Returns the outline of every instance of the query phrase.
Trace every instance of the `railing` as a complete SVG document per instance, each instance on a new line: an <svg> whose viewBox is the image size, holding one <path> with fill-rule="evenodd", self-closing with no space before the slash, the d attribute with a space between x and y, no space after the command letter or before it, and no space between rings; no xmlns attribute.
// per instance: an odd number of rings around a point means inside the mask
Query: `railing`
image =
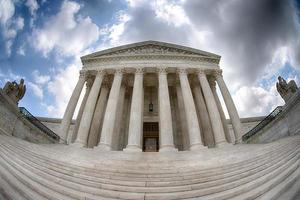
<svg viewBox="0 0 300 200"><path fill-rule="evenodd" d="M251 137L257 133L262 129L268 124L275 119L276 116L282 112L283 108L283 106L279 106L277 107L265 118L258 124L252 129L245 134L244 136L243 134L242 140L245 141L249 139Z"/></svg>
<svg viewBox="0 0 300 200"><path fill-rule="evenodd" d="M56 140L59 140L60 138L59 136L43 124L29 112L26 108L22 107L19 107L19 109L22 115L27 119L34 125L38 128L43 132L52 138Z"/></svg>

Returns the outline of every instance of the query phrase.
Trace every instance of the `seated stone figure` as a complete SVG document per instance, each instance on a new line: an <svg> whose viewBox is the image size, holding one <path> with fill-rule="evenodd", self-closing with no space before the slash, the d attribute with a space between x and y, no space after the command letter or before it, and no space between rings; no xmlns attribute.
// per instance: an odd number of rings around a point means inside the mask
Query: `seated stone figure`
<svg viewBox="0 0 300 200"><path fill-rule="evenodd" d="M24 83L24 79L21 79L19 85L16 81L10 82L11 81L6 82L6 83L3 89L4 94L8 96L14 103L18 104L19 100L22 99L26 91L26 85Z"/></svg>
<svg viewBox="0 0 300 200"><path fill-rule="evenodd" d="M280 75L278 78L278 82L276 84L277 90L281 96L284 100L286 103L289 100L298 89L296 82L293 80L292 80L287 83Z"/></svg>

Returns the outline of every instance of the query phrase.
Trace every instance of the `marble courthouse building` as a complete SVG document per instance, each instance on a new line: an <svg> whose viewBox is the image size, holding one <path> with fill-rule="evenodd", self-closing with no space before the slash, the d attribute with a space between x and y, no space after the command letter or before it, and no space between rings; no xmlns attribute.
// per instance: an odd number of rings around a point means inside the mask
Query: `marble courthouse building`
<svg viewBox="0 0 300 200"><path fill-rule="evenodd" d="M81 58L83 65L79 79L68 104L61 123L61 138L62 142L76 146L101 149L107 151L163 151L200 150L206 147L216 147L239 142L241 138L241 123L236 108L222 76L222 71L219 66L220 56L203 51L178 45L154 41L146 41L112 48L87 55ZM233 135L229 134L225 116L216 89L217 84L220 90L228 111L234 131ZM84 90L85 93L77 116L74 131L68 132L80 96ZM86 89L82 90L85 84Z"/></svg>

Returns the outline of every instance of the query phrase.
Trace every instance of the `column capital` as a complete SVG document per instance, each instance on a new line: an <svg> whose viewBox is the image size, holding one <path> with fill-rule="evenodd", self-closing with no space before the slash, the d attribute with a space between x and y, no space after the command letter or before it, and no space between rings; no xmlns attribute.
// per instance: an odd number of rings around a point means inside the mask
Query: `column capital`
<svg viewBox="0 0 300 200"><path fill-rule="evenodd" d="M79 78L85 78L86 76L86 71L82 70L80 70L79 74Z"/></svg>
<svg viewBox="0 0 300 200"><path fill-rule="evenodd" d="M93 84L93 80L94 81L92 77L90 76L89 75L86 79L86 86L87 88L91 88Z"/></svg>
<svg viewBox="0 0 300 200"><path fill-rule="evenodd" d="M135 74L143 74L144 72L144 68L140 67L136 67L138 68L135 68Z"/></svg>
<svg viewBox="0 0 300 200"><path fill-rule="evenodd" d="M210 77L208 80L210 86L214 89L216 89L216 82L215 77Z"/></svg>
<svg viewBox="0 0 300 200"><path fill-rule="evenodd" d="M158 67L156 70L158 74L167 74L168 72L167 68L165 67Z"/></svg>
<svg viewBox="0 0 300 200"><path fill-rule="evenodd" d="M124 75L122 74L126 71L122 68L117 69L115 71L115 75Z"/></svg>
<svg viewBox="0 0 300 200"><path fill-rule="evenodd" d="M206 75L206 74L205 70L201 69L199 69L195 72L199 75Z"/></svg>
<svg viewBox="0 0 300 200"><path fill-rule="evenodd" d="M180 74L178 75L183 74L187 74L187 72L185 68L179 68L177 69L176 70L177 74Z"/></svg>
<svg viewBox="0 0 300 200"><path fill-rule="evenodd" d="M98 69L100 70L96 70L96 76L101 75L105 75L106 73L106 71L102 69Z"/></svg>
<svg viewBox="0 0 300 200"><path fill-rule="evenodd" d="M217 76L221 76L222 78L222 70L221 69L217 69L213 71L213 76L214 74L217 78Z"/></svg>

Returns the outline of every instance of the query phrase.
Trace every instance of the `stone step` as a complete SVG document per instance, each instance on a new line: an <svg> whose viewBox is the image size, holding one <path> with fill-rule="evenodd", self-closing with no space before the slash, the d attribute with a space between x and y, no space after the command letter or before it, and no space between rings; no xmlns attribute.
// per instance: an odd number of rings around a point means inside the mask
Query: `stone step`
<svg viewBox="0 0 300 200"><path fill-rule="evenodd" d="M64 167L61 162L59 165L56 165L53 167L57 168ZM84 169L83 171L93 172L95 170L89 169ZM102 177L105 173L103 175L103 171L100 171L100 172L96 170L96 173L101 173ZM71 170L70 168L73 168L73 166L71 167L68 166L67 169L68 171L72 171ZM153 175L151 175L143 175L143 177L149 177ZM204 172L204 174L208 174L208 172ZM119 177L123 175L121 175L119 176L120 175L117 173L115 173L118 174L118 177ZM215 171L211 172L215 174ZM178 179L180 180L184 179L182 178ZM126 175L123 176L128 177L127 176L127 173ZM115 175L115 174L114 172L112 175ZM231 169L232 169L232 167L228 168ZM224 173L224 170L221 172ZM106 176L106 177L110 177L111 178L110 176ZM187 177L185 178L189 178L191 177ZM192 177L195 175L190 176ZM52 161L51 164L53 164ZM112 174L108 174L109 175L111 175ZM175 174L176 175L179 173ZM199 171L199 169L197 170ZM197 173L199 174L199 172ZM155 177L154 175L153 177ZM162 178L161 176L160 178Z"/></svg>
<svg viewBox="0 0 300 200"><path fill-rule="evenodd" d="M159 183L161 182L153 182L149 181L152 179L145 179L144 181L148 180L147 181L147 186L155 186L156 183L160 184ZM211 176L209 177L202 177L201 177L197 179L202 179L204 181L212 180ZM133 184L135 185L144 186L145 184L145 182L140 182L142 183L137 182ZM228 176L232 176L233 175L242 173L241 169L240 171L237 171L237 173L229 173ZM188 178L181 180L178 182L182 181L186 181L191 180L189 181L193 180L193 177L188 177ZM218 179L224 177L226 177L226 174L223 174L216 178ZM242 170L246 171L251 169L253 168L247 169L243 167ZM30 157L28 156L23 156L28 160L30 160ZM56 171L57 171L57 168L53 168L49 170ZM43 162L37 161L35 162L38 163L41 167L41 163ZM49 163L45 163L44 166L47 165L49 166ZM276 153L276 156L279 156L280 154ZM74 176L74 173L68 174ZM18 156L18 154L17 152L15 156ZM265 160L266 163L269 160ZM128 181L125 181L125 183L128 183ZM49 168L50 167L47 167L47 171ZM108 178L105 179L109 179L109 176ZM106 180L103 181L107 182ZM165 183L169 184L168 182ZM64 171L61 172L64 173ZM282 154L283 152L280 153ZM20 151L19 153L21 153ZM158 184L157 186L159 186ZM152 184L154 185L151 185Z"/></svg>
<svg viewBox="0 0 300 200"><path fill-rule="evenodd" d="M274 181L286 176L296 170L298 166L298 162L294 162L299 159L297 157L287 162L283 165L267 174L260 176L253 180L249 182L245 181L244 185L241 181L232 182L222 186L222 190L220 191L217 186L209 188L202 190L195 190L182 192L164 193L146 193L145 200L158 200L162 199L165 200L184 199L195 198L201 200L201 199L210 200L215 200L230 199L238 195L254 189L262 187L263 184L273 179ZM246 198L236 198L239 200Z"/></svg>
<svg viewBox="0 0 300 200"><path fill-rule="evenodd" d="M86 191L86 187L84 190ZM15 165L16 167L16 162ZM65 188L64 191L65 193ZM63 185L65 185L64 183ZM130 198L132 198L131 196ZM52 185L52 187L53 187L53 186ZM79 185L79 187L80 187L80 186ZM138 199L139 199L139 198L138 197Z"/></svg>
<svg viewBox="0 0 300 200"><path fill-rule="evenodd" d="M134 171L134 174L139 174L139 173L138 169L137 171ZM177 174L178 172L178 170L175 170L177 171L173 172ZM118 171L113 171L113 173L118 173ZM237 163L237 165L240 165L240 163ZM197 171L200 169L196 169ZM246 161L249 162L249 161L250 160ZM59 165L61 164L59 163L58 163ZM149 174L148 176L150 176ZM98 170L98 169L97 168L97 170ZM100 171L99 170L99 172L100 172ZM159 173L159 175L160 175L160 174Z"/></svg>
<svg viewBox="0 0 300 200"><path fill-rule="evenodd" d="M284 181L290 177L293 178L293 176L299 176L300 171L299 164L299 157L298 157L296 162L292 164L292 165L288 167L288 170L286 170L282 173L277 175L277 176L272 177L268 182L264 184L259 187L253 188L248 188L252 190L251 191L249 190L245 193L234 198L232 200L248 199L252 199L256 198L274 188L282 183L284 183ZM274 195L274 199L278 195L274 194L272 196ZM268 197L264 199L271 199Z"/></svg>
<svg viewBox="0 0 300 200"><path fill-rule="evenodd" d="M18 180L17 175L13 173L8 169L7 170L7 165L3 164L2 163L2 159L0 159L0 173L3 181L4 180L6 183L6 185L0 185L6 190L6 194L10 196L10 198L14 200L19 199L21 200L26 199L28 200L33 199L45 200L47 199L37 193L29 187L28 188L27 182L21 181Z"/></svg>
<svg viewBox="0 0 300 200"><path fill-rule="evenodd" d="M32 170L40 170L43 172L48 173L54 176L58 177L62 177L68 180L83 184L86 182L86 185L101 184L111 184L116 185L116 187L122 188L118 182L116 183L114 182L109 179L102 181L104 180L99 179L92 181L91 180L87 181L85 179L80 178L72 176L66 176L65 174L59 173L54 170L45 167L28 161L28 156L21 156L17 154L15 154L11 151L7 149L6 150L11 152L6 153L15 158L19 158L22 163L23 161L22 165L29 165L28 167L36 168ZM205 179L202 178L194 180L193 179L189 180L187 180L177 181L177 185L197 184L205 182L212 182L211 184L216 184L216 182L220 182L223 179L227 177L227 179L233 180L236 178L244 177L250 174L254 174L254 173L259 171L269 165L273 163L275 163L279 160L283 158L280 157L285 157L288 155L284 154L279 157L279 154L278 154L275 160L270 161L259 167L255 169L242 169L246 172L240 172L240 171L235 174L230 174L227 176L221 176L209 177ZM151 182L147 181L147 187L153 187L174 186L172 182L166 182L165 184L160 182ZM131 181L128 181L130 180L122 182L123 187L124 186L141 186L139 187L146 186L144 181L136 185L131 185ZM217 180L219 180L214 182L211 181ZM166 190L163 187L162 190ZM4 152L5 152L5 150L1 150ZM119 189L114 189L117 190Z"/></svg>
<svg viewBox="0 0 300 200"><path fill-rule="evenodd" d="M274 187L271 187L270 185L270 190L266 192L257 198L257 200L273 200L280 199L289 200L293 200L298 191L299 193L300 191L300 172L299 163L298 165L298 169L287 177L286 179L282 181ZM282 194L287 193L284 195Z"/></svg>

